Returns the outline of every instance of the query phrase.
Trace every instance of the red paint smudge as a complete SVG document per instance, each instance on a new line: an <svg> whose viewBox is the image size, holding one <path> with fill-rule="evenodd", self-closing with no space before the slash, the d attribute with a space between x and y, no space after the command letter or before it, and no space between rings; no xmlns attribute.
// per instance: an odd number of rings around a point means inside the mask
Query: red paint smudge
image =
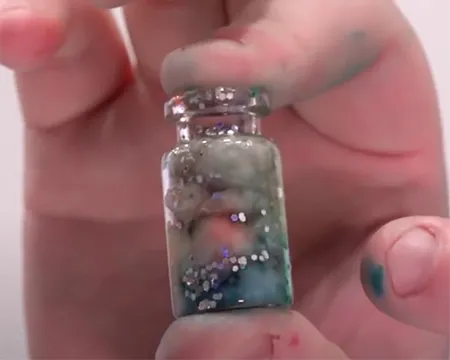
<svg viewBox="0 0 450 360"><path fill-rule="evenodd" d="M289 344L287 344L291 347L298 347L300 344L300 340L298 334L294 334L291 338Z"/></svg>

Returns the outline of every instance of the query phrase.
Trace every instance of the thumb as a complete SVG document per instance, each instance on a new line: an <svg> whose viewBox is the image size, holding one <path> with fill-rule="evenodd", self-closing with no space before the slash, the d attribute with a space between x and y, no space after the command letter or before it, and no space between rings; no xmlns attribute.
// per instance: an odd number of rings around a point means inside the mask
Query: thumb
<svg viewBox="0 0 450 360"><path fill-rule="evenodd" d="M229 312L191 316L184 317L173 323L164 335L156 354L156 360L167 359L285 359L347 359L344 353L335 345L331 343L301 315L295 311L256 309L258 310Z"/></svg>
<svg viewBox="0 0 450 360"><path fill-rule="evenodd" d="M450 266L450 220L434 217L411 217L393 221L382 228L370 239L362 265L362 281L366 293L374 304L381 310L399 320L409 324L439 333L448 334L449 330Z"/></svg>

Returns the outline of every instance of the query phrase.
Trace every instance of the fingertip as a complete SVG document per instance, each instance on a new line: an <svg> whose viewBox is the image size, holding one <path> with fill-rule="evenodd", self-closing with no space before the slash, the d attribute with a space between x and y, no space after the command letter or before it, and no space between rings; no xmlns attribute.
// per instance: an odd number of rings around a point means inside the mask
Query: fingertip
<svg viewBox="0 0 450 360"><path fill-rule="evenodd" d="M361 278L364 290L369 298L380 310L405 323L440 333L447 333L449 329L449 241L449 229L448 220L431 217L412 217L393 221L382 228L370 239L365 256L361 264Z"/></svg>
<svg viewBox="0 0 450 360"><path fill-rule="evenodd" d="M109 12L95 8L89 1L45 0L40 9L36 7L28 9L31 19L19 35L23 37L32 36L31 42L37 42L33 37L39 38L44 49L35 58L24 56L13 59L8 54L7 59L16 73L16 82L22 105L23 117L28 126L42 128L53 127L73 119L78 119L87 112L108 103L121 92L125 83L129 83L130 65L127 53L113 18ZM26 42L19 46L26 47Z"/></svg>
<svg viewBox="0 0 450 360"><path fill-rule="evenodd" d="M334 344L330 343L311 323L298 312L278 309L255 309L247 310L190 316L179 319L171 325L163 337L156 355L156 359L269 359L320 358L347 359L346 355Z"/></svg>
<svg viewBox="0 0 450 360"><path fill-rule="evenodd" d="M52 57L62 44L64 40L65 27L61 19L37 15L27 10L19 10L9 12L0 16L0 62L4 65L16 71L24 71L31 70L37 67L48 59Z"/></svg>
<svg viewBox="0 0 450 360"><path fill-rule="evenodd" d="M194 85L201 86L213 86L227 82L234 85L246 85L251 79L251 54L237 42L226 39L220 39L202 42L174 50L166 56L162 64L161 71L161 81L164 89L167 93L171 93L177 89L189 87Z"/></svg>

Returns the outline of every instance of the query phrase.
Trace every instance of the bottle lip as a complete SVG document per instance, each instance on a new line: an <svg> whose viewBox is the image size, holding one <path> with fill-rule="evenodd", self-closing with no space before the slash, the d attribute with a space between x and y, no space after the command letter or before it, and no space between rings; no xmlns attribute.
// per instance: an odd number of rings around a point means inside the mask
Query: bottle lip
<svg viewBox="0 0 450 360"><path fill-rule="evenodd" d="M262 118L270 114L270 101L267 91L261 87L214 86L216 87L198 87L186 89L175 93L165 104L164 109L164 114L166 119L171 122L188 122L193 118L212 116L220 116L246 114L256 116Z"/></svg>

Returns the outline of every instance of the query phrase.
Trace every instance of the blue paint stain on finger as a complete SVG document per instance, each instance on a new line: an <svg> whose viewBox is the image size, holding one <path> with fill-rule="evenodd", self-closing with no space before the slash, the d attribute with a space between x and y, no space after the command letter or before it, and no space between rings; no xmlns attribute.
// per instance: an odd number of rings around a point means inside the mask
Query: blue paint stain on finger
<svg viewBox="0 0 450 360"><path fill-rule="evenodd" d="M385 294L385 270L383 266L379 264L375 263L370 259L364 259L362 265L363 269L363 283L370 288L371 293L377 298L382 298Z"/></svg>

